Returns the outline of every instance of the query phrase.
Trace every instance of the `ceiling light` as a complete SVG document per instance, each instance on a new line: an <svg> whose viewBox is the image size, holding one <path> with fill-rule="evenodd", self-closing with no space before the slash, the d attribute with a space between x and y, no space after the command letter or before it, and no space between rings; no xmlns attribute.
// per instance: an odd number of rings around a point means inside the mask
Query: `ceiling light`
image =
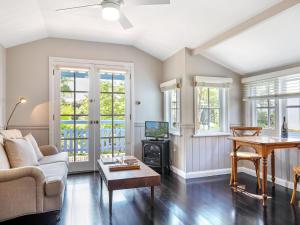
<svg viewBox="0 0 300 225"><path fill-rule="evenodd" d="M104 4L102 4L103 9L102 10L102 15L103 19L110 21L115 21L119 20L120 16L120 5L114 3L108 2Z"/></svg>

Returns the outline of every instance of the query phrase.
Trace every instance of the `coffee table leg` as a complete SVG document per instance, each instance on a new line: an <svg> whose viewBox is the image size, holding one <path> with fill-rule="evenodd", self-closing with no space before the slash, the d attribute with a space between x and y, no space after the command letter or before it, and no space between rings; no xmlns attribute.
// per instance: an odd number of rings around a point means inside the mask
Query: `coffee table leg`
<svg viewBox="0 0 300 225"><path fill-rule="evenodd" d="M113 195L113 191L111 190L109 190L109 214L112 215L112 207Z"/></svg>
<svg viewBox="0 0 300 225"><path fill-rule="evenodd" d="M151 205L154 206L154 186L151 186Z"/></svg>

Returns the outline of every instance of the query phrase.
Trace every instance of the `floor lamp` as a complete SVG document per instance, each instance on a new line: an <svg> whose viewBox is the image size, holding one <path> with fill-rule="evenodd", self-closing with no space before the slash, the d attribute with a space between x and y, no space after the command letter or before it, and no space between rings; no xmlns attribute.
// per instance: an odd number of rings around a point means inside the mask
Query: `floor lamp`
<svg viewBox="0 0 300 225"><path fill-rule="evenodd" d="M19 104L24 104L28 101L23 97L20 97L19 101L16 103L12 111L6 124L5 130L9 129L8 128L9 123L16 109Z"/></svg>

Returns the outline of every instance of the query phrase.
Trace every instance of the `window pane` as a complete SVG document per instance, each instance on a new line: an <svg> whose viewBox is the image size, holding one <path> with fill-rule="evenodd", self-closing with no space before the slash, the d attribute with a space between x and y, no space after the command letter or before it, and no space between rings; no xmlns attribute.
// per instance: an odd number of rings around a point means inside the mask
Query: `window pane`
<svg viewBox="0 0 300 225"><path fill-rule="evenodd" d="M100 148L101 154L111 154L112 152L112 139L110 138L102 138L104 139L100 139Z"/></svg>
<svg viewBox="0 0 300 225"><path fill-rule="evenodd" d="M114 146L114 151L115 155L119 153L124 153L125 151L125 145L126 147L125 142L126 144L125 139L126 138L114 138L114 142L113 140Z"/></svg>
<svg viewBox="0 0 300 225"><path fill-rule="evenodd" d="M71 140L61 140L61 151L65 152L69 152L68 153L69 162L74 162L74 149L75 143L74 145L74 141L73 139Z"/></svg>
<svg viewBox="0 0 300 225"><path fill-rule="evenodd" d="M208 88L207 88L201 87L203 88L200 88L199 96L198 100L199 98L199 103L197 104L201 107L200 108L208 107Z"/></svg>
<svg viewBox="0 0 300 225"><path fill-rule="evenodd" d="M103 92L112 92L112 73L101 73L100 76L100 91Z"/></svg>
<svg viewBox="0 0 300 225"><path fill-rule="evenodd" d="M60 124L60 128L61 138L63 139L70 138L74 138L74 122L73 117L69 116L61 116Z"/></svg>
<svg viewBox="0 0 300 225"><path fill-rule="evenodd" d="M114 114L121 115L119 114L124 115L125 113L125 94L116 94L112 95L114 96Z"/></svg>
<svg viewBox="0 0 300 225"><path fill-rule="evenodd" d="M114 87L114 92L118 92L125 93L125 75L120 73L121 74L114 74L114 79L113 83Z"/></svg>
<svg viewBox="0 0 300 225"><path fill-rule="evenodd" d="M270 111L270 128L275 128L276 124L275 112L275 108L271 108Z"/></svg>
<svg viewBox="0 0 300 225"><path fill-rule="evenodd" d="M200 125L200 129L207 130L208 130L209 126L208 125L208 109L201 109L199 115L200 119L199 117Z"/></svg>
<svg viewBox="0 0 300 225"><path fill-rule="evenodd" d="M76 89L74 90L79 91L84 91L88 92L89 90L89 82L88 73L86 72L77 72L75 73L76 81Z"/></svg>
<svg viewBox="0 0 300 225"><path fill-rule="evenodd" d="M112 117L108 116L101 116L100 125L100 137L112 137Z"/></svg>
<svg viewBox="0 0 300 225"><path fill-rule="evenodd" d="M263 128L268 128L268 109L257 109L257 125Z"/></svg>
<svg viewBox="0 0 300 225"><path fill-rule="evenodd" d="M217 130L221 129L220 128L220 110L218 109L211 109L210 112L210 129Z"/></svg>
<svg viewBox="0 0 300 225"><path fill-rule="evenodd" d="M109 94L104 93L100 94L100 114L103 115L111 115L112 113L112 94Z"/></svg>
<svg viewBox="0 0 300 225"><path fill-rule="evenodd" d="M89 136L89 121L88 116L83 116L79 117L76 121L76 138L88 138Z"/></svg>
<svg viewBox="0 0 300 225"><path fill-rule="evenodd" d="M219 97L220 89L218 88L209 88L209 107L215 108L219 108L220 106L220 95Z"/></svg>
<svg viewBox="0 0 300 225"><path fill-rule="evenodd" d="M61 91L74 91L74 73L72 72L65 71L61 71L61 78L60 85Z"/></svg>
<svg viewBox="0 0 300 225"><path fill-rule="evenodd" d="M275 107L275 99L270 99L269 102L269 107Z"/></svg>
<svg viewBox="0 0 300 225"><path fill-rule="evenodd" d="M293 137L300 137L300 108L287 108L287 117L288 127L289 135Z"/></svg>
<svg viewBox="0 0 300 225"><path fill-rule="evenodd" d="M121 116L123 117L114 118L114 137L124 137L125 135L125 116Z"/></svg>
<svg viewBox="0 0 300 225"><path fill-rule="evenodd" d="M89 104L88 93L76 93L76 114L84 115L88 115L89 108Z"/></svg>
<svg viewBox="0 0 300 225"><path fill-rule="evenodd" d="M300 106L300 103L299 98L288 98L287 101L287 106Z"/></svg>
<svg viewBox="0 0 300 225"><path fill-rule="evenodd" d="M87 161L89 160L88 153L89 148L88 145L88 140L86 139L82 140L82 139L75 141L76 146L75 150L76 148L76 159L75 157L76 162L82 162Z"/></svg>
<svg viewBox="0 0 300 225"><path fill-rule="evenodd" d="M256 103L256 107L268 107L268 100L267 99L263 99L261 100L257 100Z"/></svg>
<svg viewBox="0 0 300 225"><path fill-rule="evenodd" d="M61 93L60 104L60 114L73 115L74 113L74 93Z"/></svg>

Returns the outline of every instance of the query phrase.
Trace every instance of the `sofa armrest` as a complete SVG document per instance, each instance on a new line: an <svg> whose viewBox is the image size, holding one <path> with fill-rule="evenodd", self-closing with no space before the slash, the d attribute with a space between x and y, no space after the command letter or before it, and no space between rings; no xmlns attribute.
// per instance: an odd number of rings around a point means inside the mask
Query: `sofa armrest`
<svg viewBox="0 0 300 225"><path fill-rule="evenodd" d="M43 212L44 192L45 176L42 170L36 167L30 167L23 167L4 170L0 170L0 203L0 221L29 213L36 213Z"/></svg>
<svg viewBox="0 0 300 225"><path fill-rule="evenodd" d="M55 146L51 145L46 145L42 146L39 146L40 150L44 156L46 156L53 155L58 153L58 150Z"/></svg>
<svg viewBox="0 0 300 225"><path fill-rule="evenodd" d="M35 179L37 183L42 184L44 184L45 180L45 176L42 170L36 167L32 166L27 166L29 167L23 167L10 169L4 170L0 170L0 182L6 182L18 179L25 177L31 177Z"/></svg>

